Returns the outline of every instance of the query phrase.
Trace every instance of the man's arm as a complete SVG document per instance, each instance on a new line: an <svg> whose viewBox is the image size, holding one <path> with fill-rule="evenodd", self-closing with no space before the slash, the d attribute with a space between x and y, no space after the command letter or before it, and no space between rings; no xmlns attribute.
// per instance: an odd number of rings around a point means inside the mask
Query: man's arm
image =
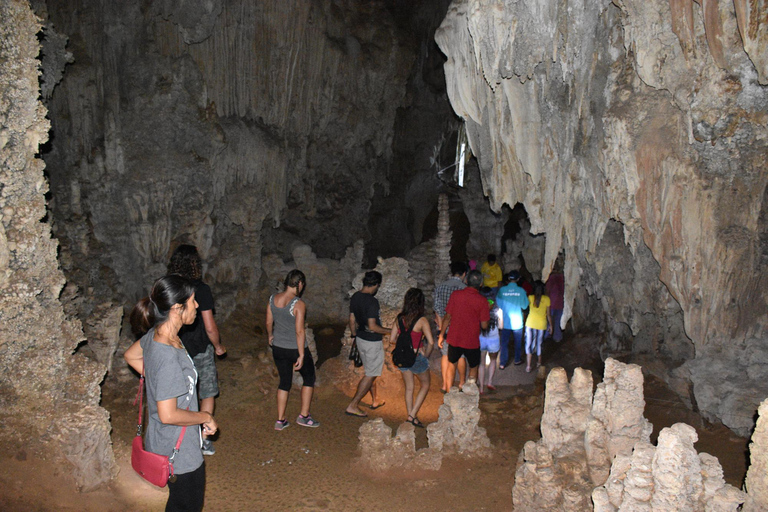
<svg viewBox="0 0 768 512"><path fill-rule="evenodd" d="M445 334L450 324L451 320L451 316L448 312L442 319L442 327L438 337L438 346L442 349L445 338Z"/></svg>
<svg viewBox="0 0 768 512"><path fill-rule="evenodd" d="M367 329L368 331L378 333L384 335L390 334L390 329L380 326L376 322L376 318L368 318Z"/></svg>
<svg viewBox="0 0 768 512"><path fill-rule="evenodd" d="M356 337L356 322L355 317L353 313L350 313L349 318L349 326L351 337L354 338Z"/></svg>
<svg viewBox="0 0 768 512"><path fill-rule="evenodd" d="M227 353L220 341L220 334L214 318L212 309L200 312L204 325L208 337L214 347L217 356L222 356Z"/></svg>

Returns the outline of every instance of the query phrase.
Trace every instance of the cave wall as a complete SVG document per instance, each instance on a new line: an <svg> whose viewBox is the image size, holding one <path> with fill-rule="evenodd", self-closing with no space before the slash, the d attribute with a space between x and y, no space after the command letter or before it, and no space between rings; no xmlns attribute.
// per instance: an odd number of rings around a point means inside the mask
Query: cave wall
<svg viewBox="0 0 768 512"><path fill-rule="evenodd" d="M738 432L748 434L757 404L768 394L766 332L768 323L765 261L765 213L768 92L765 86L765 47L755 43L765 38L766 23L757 6L740 0L703 3L623 0L591 2L456 0L435 37L448 59L445 65L449 97L457 114L465 120L471 147L479 162L484 190L494 210L520 202L526 207L534 233L546 233L545 279L560 249L565 249L566 321L579 290L600 304L595 310L602 318L608 351L644 353L668 362L668 369L690 358L673 376L693 384L693 399L707 418L719 419ZM609 238L621 255L600 248L612 222ZM644 287L654 299L636 302ZM614 267L612 276L602 275L605 267Z"/></svg>
<svg viewBox="0 0 768 512"><path fill-rule="evenodd" d="M111 447L109 415L100 405L100 383L106 371L104 366L73 352L84 337L80 321L66 315L59 296L66 280L57 263L57 241L51 238L51 227L47 220L45 194L49 189L43 173L45 163L35 155L48 138L49 123L40 96L38 53L40 49L38 38L42 25L25 0L0 0L0 211L2 215L0 226L0 359L0 427L6 456L24 460L30 455L51 462L66 462L80 490L91 490L107 482L117 471Z"/></svg>
<svg viewBox="0 0 768 512"><path fill-rule="evenodd" d="M50 175L55 234L61 239L63 268L84 293L104 298L136 299L154 278L162 274L171 248L180 242L197 244L206 263L206 278L216 290L218 311L225 314L263 285L262 254L275 254L289 260L295 247L306 243L322 258L341 258L358 239L371 239L365 222L376 183L386 188L392 150L392 128L415 53L407 44L385 2L343 1L202 2L109 2L104 0L48 1L36 4L36 11L70 40L67 49L74 57L50 101L53 137L45 155Z"/></svg>

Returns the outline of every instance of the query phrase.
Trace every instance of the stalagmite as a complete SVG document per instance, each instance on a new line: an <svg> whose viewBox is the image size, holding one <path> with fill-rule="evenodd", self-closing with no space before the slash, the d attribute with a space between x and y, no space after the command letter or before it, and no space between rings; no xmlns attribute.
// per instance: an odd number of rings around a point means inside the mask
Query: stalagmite
<svg viewBox="0 0 768 512"><path fill-rule="evenodd" d="M434 276L434 285L436 286L446 279L450 274L450 254L452 233L450 228L449 211L449 203L447 195L441 194L438 199L438 233L435 241Z"/></svg>

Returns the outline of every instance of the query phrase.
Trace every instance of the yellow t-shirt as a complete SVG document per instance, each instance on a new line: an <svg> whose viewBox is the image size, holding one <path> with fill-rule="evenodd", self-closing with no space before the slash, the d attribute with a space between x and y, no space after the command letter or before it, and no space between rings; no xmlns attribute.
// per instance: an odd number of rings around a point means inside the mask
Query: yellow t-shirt
<svg viewBox="0 0 768 512"><path fill-rule="evenodd" d="M502 279L502 271L499 265L495 262L492 266L486 261L481 267L481 272L484 278L483 285L484 286L492 288L497 287Z"/></svg>
<svg viewBox="0 0 768 512"><path fill-rule="evenodd" d="M547 330L547 310L550 306L550 298L546 295L542 295L539 303L539 307L535 307L535 295L529 295L528 297L530 304L530 309L525 325L531 328L541 330Z"/></svg>

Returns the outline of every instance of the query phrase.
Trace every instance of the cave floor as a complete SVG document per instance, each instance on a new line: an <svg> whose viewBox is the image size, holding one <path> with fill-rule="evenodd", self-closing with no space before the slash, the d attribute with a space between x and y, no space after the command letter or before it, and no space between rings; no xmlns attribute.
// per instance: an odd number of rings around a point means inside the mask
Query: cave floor
<svg viewBox="0 0 768 512"><path fill-rule="evenodd" d="M543 378L521 377L530 383L500 386L497 392L481 397L482 421L495 450L492 458L485 460L444 459L440 471L411 472L395 471L374 475L360 470L352 464L357 455L357 431L364 420L344 416L343 411L350 398L325 379L317 388L311 412L322 425L316 429L301 428L295 424L281 432L274 431L274 384L269 365L255 355L263 351L264 337L246 315L237 315L220 327L229 356L217 363L222 387L215 414L221 428L214 455L206 458L206 511L309 510L454 510L459 511L512 510L511 494L517 457L526 441L539 439L538 427L543 407ZM7 511L126 511L163 510L167 491L153 487L138 477L130 467L130 443L135 430L135 413L132 404L137 382L108 378L103 387L103 405L111 412L113 445L120 472L108 487L84 495L73 491L73 480L64 469L34 458L15 457L2 460L7 470L0 475L0 509ZM740 488L746 469L746 439L740 438L724 427L707 424L699 416L684 407L661 381L649 377L646 382L647 416L654 425L654 440L660 428L682 420L694 426L701 436L696 449L716 455L723 465L726 481ZM570 371L577 365L590 368L598 380L602 370L600 361L594 359L589 338L578 338L547 346L544 356L545 368L558 364ZM402 420L405 409L401 397L384 395L388 405L374 411L368 410L369 417L382 417L394 431ZM433 374L432 388L420 416L425 423L437 420L437 409L442 402L438 381ZM289 417L298 413L298 393L291 392L288 408ZM417 449L427 445L426 430L417 429Z"/></svg>

